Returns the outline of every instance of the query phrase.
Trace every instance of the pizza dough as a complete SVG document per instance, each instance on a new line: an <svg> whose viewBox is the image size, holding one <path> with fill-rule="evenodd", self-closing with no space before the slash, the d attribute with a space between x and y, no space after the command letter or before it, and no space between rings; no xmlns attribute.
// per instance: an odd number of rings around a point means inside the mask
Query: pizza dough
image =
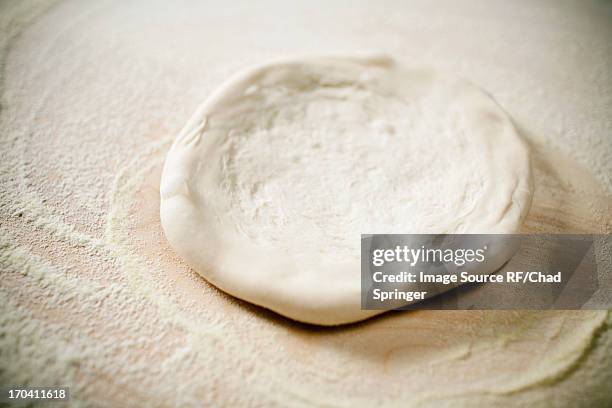
<svg viewBox="0 0 612 408"><path fill-rule="evenodd" d="M381 312L360 309L360 233L517 233L530 207L532 190L528 150L505 113L490 97L466 81L432 71L408 69L388 57L330 58L284 60L253 68L229 80L199 108L175 141L166 158L161 183L161 224L172 247L203 277L226 292L299 321L327 325L354 322Z"/></svg>

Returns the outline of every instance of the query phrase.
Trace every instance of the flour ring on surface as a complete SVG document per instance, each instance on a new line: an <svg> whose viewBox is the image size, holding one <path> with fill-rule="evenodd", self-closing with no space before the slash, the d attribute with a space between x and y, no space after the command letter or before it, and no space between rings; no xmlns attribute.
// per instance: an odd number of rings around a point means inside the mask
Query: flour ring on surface
<svg viewBox="0 0 612 408"><path fill-rule="evenodd" d="M200 107L176 139L167 156L161 180L161 223L171 245L196 271L213 284L232 295L303 322L330 325L359 321L380 312L360 309L360 233L517 233L530 207L532 192L529 152L506 114L489 96L465 80L423 69L409 69L386 57L356 58L324 58L288 59L253 68L229 80Z"/></svg>

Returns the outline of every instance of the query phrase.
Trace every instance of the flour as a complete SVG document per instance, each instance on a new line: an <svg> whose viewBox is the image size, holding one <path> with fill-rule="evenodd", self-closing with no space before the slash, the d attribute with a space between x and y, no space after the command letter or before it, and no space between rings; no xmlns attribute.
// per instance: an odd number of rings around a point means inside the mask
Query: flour
<svg viewBox="0 0 612 408"><path fill-rule="evenodd" d="M484 86L507 110L531 145L536 183L533 205L522 231L610 232L609 202L610 146L609 18L604 10L584 3L522 2L419 2L395 9L356 3L347 8L338 3L274 3L272 8L239 1L215 8L203 3L169 8L166 2L67 2L32 9L20 1L17 19L2 3L3 76L0 127L0 274L0 385L70 385L72 406L227 406L348 405L463 406L545 406L608 405L612 370L610 317L608 312L503 312L493 311L392 313L344 328L316 329L289 321L217 291L182 262L166 243L159 221L159 181L165 153L195 107L228 76L257 62L295 53L351 53L374 50L398 56L410 65L430 65L442 71L453 71ZM372 128L382 132L390 130L386 121L372 122Z"/></svg>

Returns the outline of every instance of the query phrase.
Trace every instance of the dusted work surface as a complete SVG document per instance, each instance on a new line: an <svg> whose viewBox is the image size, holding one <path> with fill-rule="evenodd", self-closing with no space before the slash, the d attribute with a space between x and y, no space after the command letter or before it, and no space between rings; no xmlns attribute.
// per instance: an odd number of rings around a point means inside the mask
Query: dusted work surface
<svg viewBox="0 0 612 408"><path fill-rule="evenodd" d="M387 314L359 324L333 329L304 326L224 295L189 270L167 246L159 222L159 179L164 157L172 140L198 104L227 76L249 65L279 56L309 53L384 52L413 65L428 66L462 75L487 89L509 113L532 147L536 192L524 232L611 232L612 66L612 12L607 2L427 2L315 3L251 2L211 5L197 3L68 1L49 5L39 2L4 3L2 12L2 73L0 228L0 383L16 385L70 385L72 400L90 406L143 405L370 405L382 403L423 406L530 403L538 405L589 406L610 402L608 386L612 380L612 324L608 312L447 312L425 311Z"/></svg>

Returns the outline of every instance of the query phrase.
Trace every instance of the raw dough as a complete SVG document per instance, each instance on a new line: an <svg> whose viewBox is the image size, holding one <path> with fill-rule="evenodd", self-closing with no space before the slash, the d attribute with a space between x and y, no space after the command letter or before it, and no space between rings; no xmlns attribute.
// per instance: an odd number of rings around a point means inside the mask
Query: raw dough
<svg viewBox="0 0 612 408"><path fill-rule="evenodd" d="M512 233L518 230L530 207L532 190L528 150L505 113L491 98L466 81L429 70L409 70L387 57L360 58L306 58L280 61L251 69L228 81L200 107L175 141L167 157L161 181L161 221L167 237L174 249L203 277L226 292L299 321L328 325L354 322L381 312L360 309L360 233Z"/></svg>

